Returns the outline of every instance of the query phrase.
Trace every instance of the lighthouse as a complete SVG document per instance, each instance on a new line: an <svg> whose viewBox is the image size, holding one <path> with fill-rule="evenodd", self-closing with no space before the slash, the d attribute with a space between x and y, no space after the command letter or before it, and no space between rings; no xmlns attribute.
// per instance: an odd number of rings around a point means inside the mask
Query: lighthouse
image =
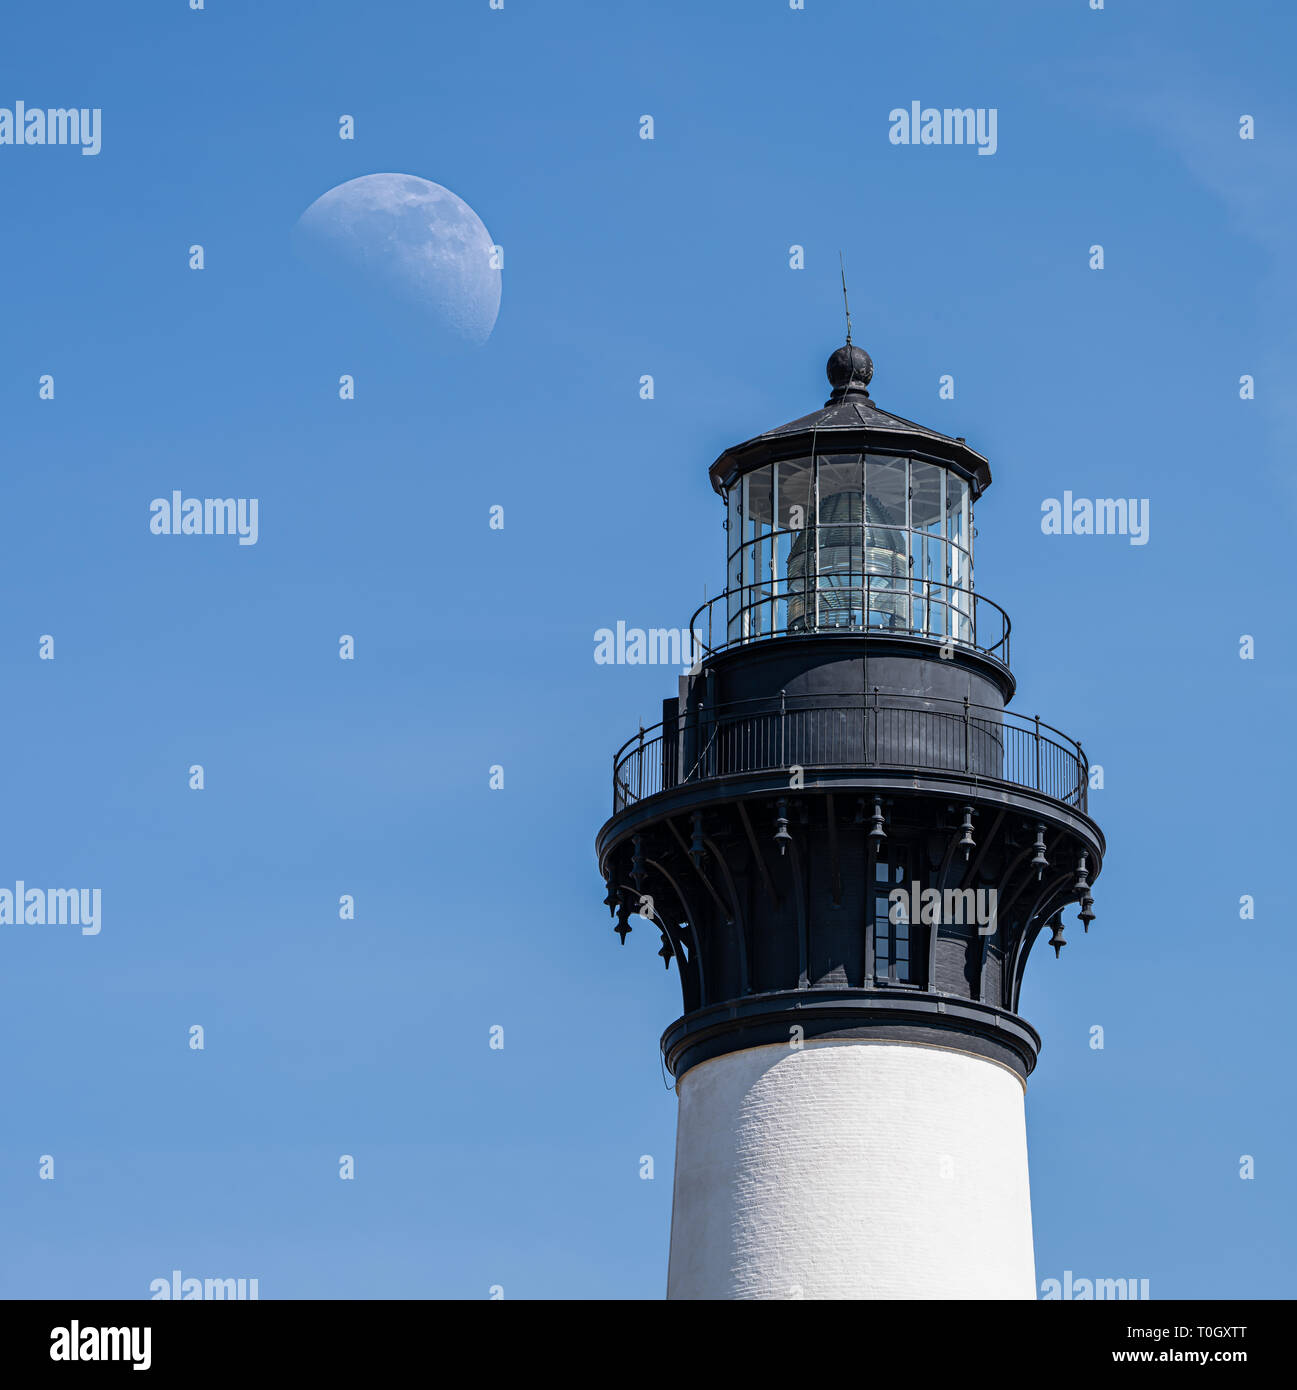
<svg viewBox="0 0 1297 1390"><path fill-rule="evenodd" d="M1041 933L1059 957L1069 907L1088 932L1106 842L1087 810L1088 764L1080 744L1037 716L1015 712L1008 614L974 587L974 509L992 481L987 459L964 442L882 410L870 396L873 361L849 340L828 359L829 398L822 409L724 451L709 474L725 509L726 589L693 615L702 656L663 705L662 722L631 737L613 756L612 815L597 835L597 858L619 938L652 925L664 964L679 971L683 1010L660 1040L679 1100L667 1297L674 1299L1034 1298L1036 1294L1024 1098L1042 1040L1017 1007L1028 958Z"/></svg>

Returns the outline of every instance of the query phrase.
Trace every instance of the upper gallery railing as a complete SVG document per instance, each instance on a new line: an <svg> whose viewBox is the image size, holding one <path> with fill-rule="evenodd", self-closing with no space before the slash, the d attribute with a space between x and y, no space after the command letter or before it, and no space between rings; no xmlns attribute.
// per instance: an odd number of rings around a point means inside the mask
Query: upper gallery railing
<svg viewBox="0 0 1297 1390"><path fill-rule="evenodd" d="M857 575L821 576L818 586L809 580L783 579L732 587L697 609L690 624L708 653L772 637L831 632L869 632L920 636L977 650L1010 665L1010 621L1005 611L992 601L963 587L936 581Z"/></svg>
<svg viewBox="0 0 1297 1390"><path fill-rule="evenodd" d="M1003 709L944 699L876 694L820 704L811 697L777 697L690 711L676 720L643 729L614 754L614 815L646 798L688 783L734 775L799 767L807 771L855 768L947 772L1029 788L1085 812L1087 804L1088 764L1080 744L1048 724Z"/></svg>

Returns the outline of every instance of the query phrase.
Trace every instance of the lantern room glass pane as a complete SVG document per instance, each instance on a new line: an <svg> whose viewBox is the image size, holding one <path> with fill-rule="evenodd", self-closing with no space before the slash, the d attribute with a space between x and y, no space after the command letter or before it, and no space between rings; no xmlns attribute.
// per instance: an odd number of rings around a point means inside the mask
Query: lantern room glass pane
<svg viewBox="0 0 1297 1390"><path fill-rule="evenodd" d="M910 511L911 523L913 618L914 629L922 634L940 637L946 634L947 593L946 585L945 499L946 471L934 464L916 460L911 463Z"/></svg>
<svg viewBox="0 0 1297 1390"><path fill-rule="evenodd" d="M816 479L817 489L815 547L816 600L819 628L860 627L864 620L864 563L861 455L823 455L817 460Z"/></svg>
<svg viewBox="0 0 1297 1390"><path fill-rule="evenodd" d="M732 641L740 639L743 635L741 608L742 598L741 592L742 578L741 570L743 509L742 504L743 488L740 480L729 489L726 497L727 513L727 575L726 579L727 601L727 640Z"/></svg>
<svg viewBox="0 0 1297 1390"><path fill-rule="evenodd" d="M775 605L777 631L794 631L805 626L809 587L804 565L797 573L790 563L794 544L801 540L800 556L805 556L807 539L814 524L814 468L809 458L780 461L776 466L775 489L775 548L776 584L780 596Z"/></svg>
<svg viewBox="0 0 1297 1390"><path fill-rule="evenodd" d="M787 517L788 531L788 550L784 565L788 586L788 632L811 631L816 625L816 553L817 547L816 460L798 459L786 473L780 493L788 507ZM837 477L838 485L849 486L849 477Z"/></svg>
<svg viewBox="0 0 1297 1390"><path fill-rule="evenodd" d="M944 490L945 470L933 464L914 459L910 465L911 517L910 524L915 531L940 535L944 517Z"/></svg>
<svg viewBox="0 0 1297 1390"><path fill-rule="evenodd" d="M868 588L869 626L908 631L910 625L908 501L909 479L909 461L904 458L869 455L865 470L865 509L866 531L865 569Z"/></svg>
<svg viewBox="0 0 1297 1390"><path fill-rule="evenodd" d="M946 495L947 537L949 542L947 582L950 586L949 631L957 641L969 642L972 636L971 605L971 559L969 553L970 513L969 486L965 480L951 473L947 481Z"/></svg>
<svg viewBox="0 0 1297 1390"><path fill-rule="evenodd" d="M766 465L746 475L742 480L745 493L746 508L745 513L750 529L745 539L755 539L762 530L771 530L772 510L772 485L773 469L771 465Z"/></svg>
<svg viewBox="0 0 1297 1390"><path fill-rule="evenodd" d="M778 464L776 525L779 530L797 532L803 531L813 523L814 472L810 459L784 460Z"/></svg>
<svg viewBox="0 0 1297 1390"><path fill-rule="evenodd" d="M772 630L773 492L773 466L767 465L745 476L743 482L745 494L744 551L742 566L744 591L743 607L746 613L747 636L767 636Z"/></svg>
<svg viewBox="0 0 1297 1390"><path fill-rule="evenodd" d="M947 535L951 543L967 551L968 547L968 483L953 473L948 476L946 492L947 526Z"/></svg>

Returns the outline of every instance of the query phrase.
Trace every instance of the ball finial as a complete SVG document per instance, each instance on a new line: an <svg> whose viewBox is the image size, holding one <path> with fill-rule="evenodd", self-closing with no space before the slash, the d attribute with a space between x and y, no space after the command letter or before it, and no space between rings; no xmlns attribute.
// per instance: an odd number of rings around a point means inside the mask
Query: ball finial
<svg viewBox="0 0 1297 1390"><path fill-rule="evenodd" d="M837 349L829 358L826 367L827 377L835 393L846 391L853 388L864 392L872 378L874 369L872 359L868 353L854 344L847 344Z"/></svg>

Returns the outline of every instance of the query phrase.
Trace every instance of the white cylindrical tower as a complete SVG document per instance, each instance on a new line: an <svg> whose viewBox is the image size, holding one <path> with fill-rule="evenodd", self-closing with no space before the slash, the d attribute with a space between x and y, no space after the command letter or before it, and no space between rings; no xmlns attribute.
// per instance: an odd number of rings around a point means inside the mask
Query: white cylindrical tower
<svg viewBox="0 0 1297 1390"><path fill-rule="evenodd" d="M937 1047L890 1042L812 1041L797 1047L775 1044L725 1053L690 1068L681 1078L668 1294L672 1299L873 1299L878 1298L1033 1299L1035 1286L1024 1113L1024 1083L1014 1070L983 1057Z"/></svg>

